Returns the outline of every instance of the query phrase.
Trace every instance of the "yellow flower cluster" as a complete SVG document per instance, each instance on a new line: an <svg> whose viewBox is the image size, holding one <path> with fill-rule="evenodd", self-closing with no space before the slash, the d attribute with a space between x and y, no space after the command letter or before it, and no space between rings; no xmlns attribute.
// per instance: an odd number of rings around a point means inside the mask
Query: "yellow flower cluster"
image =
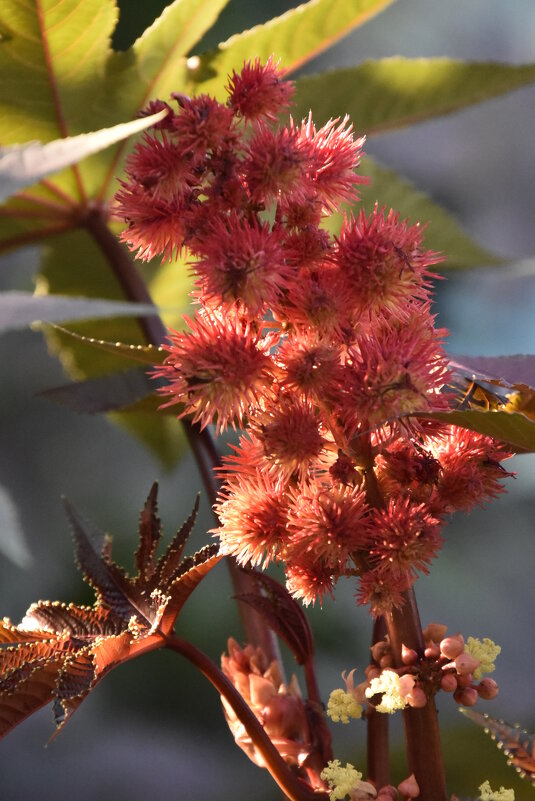
<svg viewBox="0 0 535 801"><path fill-rule="evenodd" d="M382 693L383 697L379 705L375 707L376 711L383 713L393 714L395 711L403 709L407 706L407 702L401 693L401 689L400 678L396 672L386 669L377 677L372 679L369 687L365 690L366 697L370 698L377 694Z"/></svg>
<svg viewBox="0 0 535 801"><path fill-rule="evenodd" d="M481 663L479 667L473 673L474 679L478 680L482 677L483 673L492 673L495 669L494 661L501 651L501 647L495 643L489 638L480 639L472 637L468 637L465 647L465 652L467 652Z"/></svg>
<svg viewBox="0 0 535 801"><path fill-rule="evenodd" d="M357 719L362 716L363 708L351 694L341 689L336 689L331 692L327 707L327 716L334 722L340 722L344 724L348 724L351 717Z"/></svg>
<svg viewBox="0 0 535 801"><path fill-rule="evenodd" d="M499 790L493 791L488 780L479 786L480 794L480 801L514 801L515 798L514 789L506 789L502 786Z"/></svg>
<svg viewBox="0 0 535 801"><path fill-rule="evenodd" d="M355 769L353 765L348 763L342 768L340 760L336 759L328 762L327 766L321 773L321 778L328 783L330 790L329 797L331 801L340 801L347 796L354 798L357 791L359 799L376 795L375 788L369 783L362 780L362 773Z"/></svg>

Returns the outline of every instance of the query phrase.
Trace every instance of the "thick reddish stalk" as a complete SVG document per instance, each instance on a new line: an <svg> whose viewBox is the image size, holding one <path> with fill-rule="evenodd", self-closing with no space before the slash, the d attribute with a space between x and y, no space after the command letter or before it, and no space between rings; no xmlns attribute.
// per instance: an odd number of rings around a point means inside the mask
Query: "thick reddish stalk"
<svg viewBox="0 0 535 801"><path fill-rule="evenodd" d="M417 709L409 707L402 712L403 716L409 769L415 776L420 789L419 801L447 801L446 783L437 713L434 699L430 698L424 707ZM424 644L418 610L413 588L404 593L404 604L401 608L392 610L385 618L389 638L396 667L402 665L401 650L403 644L415 650L419 655L423 655Z"/></svg>
<svg viewBox="0 0 535 801"><path fill-rule="evenodd" d="M437 713L434 699L430 697L425 707L418 709L408 707L403 713L407 758L410 770L415 776L420 789L419 801L447 801L446 783ZM396 668L403 665L401 658L402 644L413 649L423 657L424 644L420 620L413 587L404 593L404 605L400 608L393 608L384 618ZM365 484L368 502L376 508L384 508L385 504L370 458L365 471ZM379 775L382 770L380 766L381 753L385 748L384 732L379 730L373 734L373 744L369 740L368 760L368 768ZM372 456L369 441L361 443L362 454ZM373 714L368 721L368 726L383 726ZM380 750L377 755L372 753L375 746Z"/></svg>
<svg viewBox="0 0 535 801"><path fill-rule="evenodd" d="M166 639L166 647L179 653L199 669L229 704L244 726L249 736L262 756L270 773L275 781L291 801L328 801L328 794L321 792L316 792L296 776L286 764L264 730L257 718L234 686L214 662L192 644L174 636Z"/></svg>
<svg viewBox="0 0 535 801"><path fill-rule="evenodd" d="M367 779L373 782L377 788L390 784L389 739L389 722L388 715L376 712L374 708L370 706L366 712L367 734ZM386 633L386 628L384 617L377 618L374 624L372 639L372 645L383 640Z"/></svg>

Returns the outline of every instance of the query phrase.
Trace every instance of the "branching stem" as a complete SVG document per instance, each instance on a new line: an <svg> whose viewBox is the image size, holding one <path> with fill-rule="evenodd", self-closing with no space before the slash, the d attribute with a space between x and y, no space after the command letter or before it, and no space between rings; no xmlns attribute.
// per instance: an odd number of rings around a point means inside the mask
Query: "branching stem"
<svg viewBox="0 0 535 801"><path fill-rule="evenodd" d="M328 794L313 791L311 787L297 777L286 764L273 744L260 723L239 692L212 660L192 644L172 635L166 639L166 647L180 654L201 671L228 703L241 722L256 748L261 753L267 768L275 781L285 794L292 801L328 801Z"/></svg>

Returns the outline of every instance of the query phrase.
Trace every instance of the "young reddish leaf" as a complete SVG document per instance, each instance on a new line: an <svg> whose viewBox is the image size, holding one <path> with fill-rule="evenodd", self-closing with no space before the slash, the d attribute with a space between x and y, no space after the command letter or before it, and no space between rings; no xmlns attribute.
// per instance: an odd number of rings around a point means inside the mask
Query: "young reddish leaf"
<svg viewBox="0 0 535 801"><path fill-rule="evenodd" d="M307 619L302 608L279 583L266 574L250 571L258 587L258 593L240 595L237 599L251 605L260 615L264 616L272 629L288 646L299 664L303 664L312 657L314 650L313 636Z"/></svg>
<svg viewBox="0 0 535 801"><path fill-rule="evenodd" d="M496 719L485 713L479 713L467 708L460 708L461 712L478 725L495 741L497 746L506 755L508 764L512 766L522 778L529 780L535 787L535 735L529 733L517 724L510 724L502 720Z"/></svg>
<svg viewBox="0 0 535 801"><path fill-rule="evenodd" d="M131 578L112 561L110 540L80 517L70 504L64 503L74 536L77 563L98 598L93 608L58 602L41 601L30 606L21 624L15 627L7 618L0 623L0 655L0 738L26 717L51 701L58 732L95 685L114 667L145 652L165 646L179 612L192 591L219 559L216 545L209 546L191 557L181 559L186 540L193 527L198 506L198 499L192 513L159 561L155 562L155 552L161 536L161 525L157 515L157 484L154 484L140 516L139 543L136 553L137 577Z"/></svg>
<svg viewBox="0 0 535 801"><path fill-rule="evenodd" d="M135 560L139 576L139 580L146 581L151 578L154 572L154 560L155 554L161 535L161 522L157 515L157 499L158 485L156 481L152 487L146 502L141 512L139 522L139 529L140 539L138 548L135 554Z"/></svg>

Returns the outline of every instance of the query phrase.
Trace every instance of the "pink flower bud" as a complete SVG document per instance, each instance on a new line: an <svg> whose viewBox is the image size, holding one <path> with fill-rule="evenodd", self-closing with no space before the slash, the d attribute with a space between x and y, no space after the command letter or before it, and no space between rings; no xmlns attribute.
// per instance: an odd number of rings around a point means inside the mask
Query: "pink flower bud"
<svg viewBox="0 0 535 801"><path fill-rule="evenodd" d="M458 685L458 680L455 674L451 673L446 673L442 678L440 684L441 688L446 692L456 692Z"/></svg>
<svg viewBox="0 0 535 801"><path fill-rule="evenodd" d="M455 692L453 696L456 703L466 706L471 706L475 705L479 697L477 692L473 687L468 687L463 689L459 689Z"/></svg>
<svg viewBox="0 0 535 801"><path fill-rule="evenodd" d="M402 643L401 659L404 664L408 665L412 665L416 663L418 659L418 655L415 650L406 646Z"/></svg>
<svg viewBox="0 0 535 801"><path fill-rule="evenodd" d="M376 801L395 801L399 796L397 788L391 785L385 785L379 789Z"/></svg>
<svg viewBox="0 0 535 801"><path fill-rule="evenodd" d="M425 643L429 640L435 643L439 643L443 639L445 635L447 630L447 626L442 624L436 623L430 623L423 631L423 635Z"/></svg>
<svg viewBox="0 0 535 801"><path fill-rule="evenodd" d="M481 664L479 660L477 660L468 653L463 652L455 658L455 665L457 672L461 675L465 675L469 673L473 673L476 669Z"/></svg>
<svg viewBox="0 0 535 801"><path fill-rule="evenodd" d="M377 662L386 654L390 652L390 647L389 643L384 640L372 644L371 649L372 658Z"/></svg>
<svg viewBox="0 0 535 801"><path fill-rule="evenodd" d="M489 678L483 678L479 684L476 689L480 697L485 700L490 700L497 696L499 689L497 683L493 679Z"/></svg>
<svg viewBox="0 0 535 801"><path fill-rule="evenodd" d="M420 790L416 780L414 774L411 774L408 778L401 782L398 786L400 793L410 799L418 797L420 793Z"/></svg>
<svg viewBox="0 0 535 801"><path fill-rule="evenodd" d="M405 698L412 692L415 684L415 677L410 674L406 674L401 676L399 682L399 688L401 696Z"/></svg>
<svg viewBox="0 0 535 801"><path fill-rule="evenodd" d="M453 636L443 639L440 643L440 652L448 659L453 660L464 651L464 643L459 636Z"/></svg>
<svg viewBox="0 0 535 801"><path fill-rule="evenodd" d="M406 699L409 705L413 708L420 708L424 707L427 703L427 697L423 689L419 687L414 687L412 691L407 695Z"/></svg>
<svg viewBox="0 0 535 801"><path fill-rule="evenodd" d="M391 667L393 664L393 659L391 654L385 654L380 658L379 663L379 664L382 669Z"/></svg>
<svg viewBox="0 0 535 801"><path fill-rule="evenodd" d="M461 689L472 686L473 682L473 674L469 673L464 675L457 675L457 681L458 685Z"/></svg>
<svg viewBox="0 0 535 801"><path fill-rule="evenodd" d="M433 643L425 648L424 654L426 658L431 659L437 659L440 654L440 649L437 643Z"/></svg>
<svg viewBox="0 0 535 801"><path fill-rule="evenodd" d="M365 674L366 674L368 680L371 681L371 679L378 677L380 675L381 671L379 668L374 665L368 665L365 670Z"/></svg>

